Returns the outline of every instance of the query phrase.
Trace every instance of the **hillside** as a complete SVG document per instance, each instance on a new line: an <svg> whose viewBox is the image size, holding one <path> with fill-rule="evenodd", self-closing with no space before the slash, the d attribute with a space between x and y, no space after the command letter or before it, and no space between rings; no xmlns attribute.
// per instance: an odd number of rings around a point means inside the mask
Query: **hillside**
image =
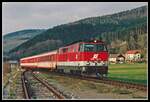
<svg viewBox="0 0 150 102"><path fill-rule="evenodd" d="M98 17L94 17L82 19L78 21L53 27L53 28L49 29L46 31L36 36L24 43L10 51L10 55L14 58L17 54L17 58L28 56L41 53L48 51L53 50L61 46L63 46L74 41L80 40L83 39L89 39L93 38L100 39L104 40L108 45L109 47L109 51L112 53L123 53L128 50L133 49L144 49L143 53L145 50L146 52L147 43L145 39L147 38L147 8L148 7L144 6L138 8L113 14L111 15L107 15ZM117 47L113 47L116 46L117 44Z"/></svg>
<svg viewBox="0 0 150 102"><path fill-rule="evenodd" d="M37 35L43 32L44 31L46 30L42 29L41 30L39 29L27 29L29 30L24 30L18 31L11 33L9 33L3 36L3 52L6 53L10 51L12 49L25 42Z"/></svg>

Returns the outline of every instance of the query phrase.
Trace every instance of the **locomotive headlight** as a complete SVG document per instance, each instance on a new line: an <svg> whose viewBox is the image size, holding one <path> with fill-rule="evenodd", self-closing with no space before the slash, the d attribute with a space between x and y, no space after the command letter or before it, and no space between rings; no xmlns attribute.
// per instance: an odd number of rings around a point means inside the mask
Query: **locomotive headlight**
<svg viewBox="0 0 150 102"><path fill-rule="evenodd" d="M101 61L101 64L104 64L104 61Z"/></svg>
<svg viewBox="0 0 150 102"><path fill-rule="evenodd" d="M95 39L94 42L97 42Z"/></svg>
<svg viewBox="0 0 150 102"><path fill-rule="evenodd" d="M90 62L87 62L86 65L90 65Z"/></svg>
<svg viewBox="0 0 150 102"><path fill-rule="evenodd" d="M101 61L100 64L104 66L107 66L108 64L108 62L106 61Z"/></svg>

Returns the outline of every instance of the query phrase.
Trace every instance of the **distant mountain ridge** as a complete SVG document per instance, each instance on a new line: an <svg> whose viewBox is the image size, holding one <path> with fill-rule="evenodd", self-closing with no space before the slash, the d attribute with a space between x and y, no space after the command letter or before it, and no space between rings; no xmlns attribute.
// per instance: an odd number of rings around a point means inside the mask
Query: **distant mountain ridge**
<svg viewBox="0 0 150 102"><path fill-rule="evenodd" d="M25 29L27 30L22 30L10 33L3 35L3 49L4 47L3 52L5 52L3 53L8 52L12 49L16 47L26 41L43 32L44 31L46 30L42 29Z"/></svg>
<svg viewBox="0 0 150 102"><path fill-rule="evenodd" d="M17 55L19 59L20 58L23 57L37 54L56 49L69 43L73 42L77 40L86 39L92 39L90 38L100 39L104 40L110 47L110 52L113 53L123 53L128 50L140 48L138 49L144 49L146 50L147 45L146 47L147 41L143 39L147 39L147 6L144 6L130 10L125 11L109 15L102 16L98 17L93 17L82 19L81 20L62 25L56 26L43 32L43 33L37 35L31 39L23 43L10 51L10 55L13 57ZM113 45L124 43L125 41L126 43L119 47L115 48L114 49Z"/></svg>
<svg viewBox="0 0 150 102"><path fill-rule="evenodd" d="M10 37L10 38L14 36L19 36L26 35L31 36L35 34L35 35L37 34L32 32L38 32L38 33L45 30L46 29L24 29L26 30L21 30L9 33L8 33L4 35L3 34L4 39L6 39ZM27 33L34 33L29 35L30 34Z"/></svg>

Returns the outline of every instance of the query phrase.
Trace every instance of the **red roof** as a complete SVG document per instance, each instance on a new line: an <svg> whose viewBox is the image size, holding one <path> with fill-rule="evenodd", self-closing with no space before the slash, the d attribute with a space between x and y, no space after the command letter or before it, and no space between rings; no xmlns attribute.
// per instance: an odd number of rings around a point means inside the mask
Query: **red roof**
<svg viewBox="0 0 150 102"><path fill-rule="evenodd" d="M133 54L140 53L142 51L138 50L130 50L125 53L127 54Z"/></svg>

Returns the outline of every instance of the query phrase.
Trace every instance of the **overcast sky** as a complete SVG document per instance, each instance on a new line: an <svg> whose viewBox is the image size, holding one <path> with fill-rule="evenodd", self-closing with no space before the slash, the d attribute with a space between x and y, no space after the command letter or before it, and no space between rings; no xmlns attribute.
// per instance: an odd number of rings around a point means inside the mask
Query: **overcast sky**
<svg viewBox="0 0 150 102"><path fill-rule="evenodd" d="M25 29L45 29L50 28L54 26L71 22L85 18L89 17L100 16L108 14L112 14L118 12L135 8L146 5L148 5L147 2L101 2L85 2L87 3L79 2L33 2L3 2L2 5L2 34L6 34L7 33Z"/></svg>

